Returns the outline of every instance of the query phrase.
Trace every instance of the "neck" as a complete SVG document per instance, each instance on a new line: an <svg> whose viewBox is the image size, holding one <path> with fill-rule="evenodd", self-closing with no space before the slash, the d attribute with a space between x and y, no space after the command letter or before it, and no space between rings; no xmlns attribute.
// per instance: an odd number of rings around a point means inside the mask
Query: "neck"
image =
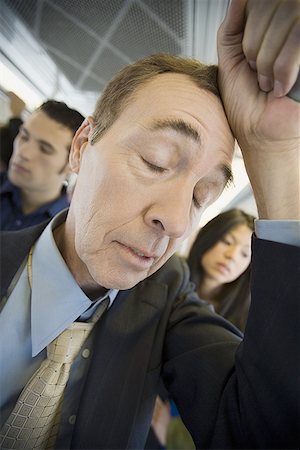
<svg viewBox="0 0 300 450"><path fill-rule="evenodd" d="M216 310L219 303L219 301L218 297L220 293L222 285L214 279L208 278L205 277L198 288L197 292L200 297L205 300L211 303L215 306Z"/></svg>
<svg viewBox="0 0 300 450"><path fill-rule="evenodd" d="M74 240L75 242L73 230L69 228L68 222L64 222L54 230L53 234L57 247L65 261L76 282L85 294L92 300L94 300L104 295L108 290L96 283L91 276L86 266L80 258L79 258L75 249Z"/></svg>
<svg viewBox="0 0 300 450"><path fill-rule="evenodd" d="M46 190L44 191L31 191L21 190L21 197L22 209L24 214L28 214L35 211L41 207L55 200L61 196L61 191L62 187L61 186L56 189L51 191Z"/></svg>

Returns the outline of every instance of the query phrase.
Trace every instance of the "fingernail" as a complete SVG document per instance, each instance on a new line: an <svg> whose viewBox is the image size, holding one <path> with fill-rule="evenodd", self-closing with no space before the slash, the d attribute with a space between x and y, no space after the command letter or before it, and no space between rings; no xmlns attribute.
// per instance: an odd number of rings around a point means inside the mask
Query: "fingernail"
<svg viewBox="0 0 300 450"><path fill-rule="evenodd" d="M277 80L275 80L274 85L274 97L282 97L284 96L284 92L283 87L281 82Z"/></svg>
<svg viewBox="0 0 300 450"><path fill-rule="evenodd" d="M273 86L272 80L269 78L263 75L259 75L258 77L259 85L262 91L268 92L272 90Z"/></svg>
<svg viewBox="0 0 300 450"><path fill-rule="evenodd" d="M257 70L256 63L255 61L248 61L248 63L252 70L255 71Z"/></svg>

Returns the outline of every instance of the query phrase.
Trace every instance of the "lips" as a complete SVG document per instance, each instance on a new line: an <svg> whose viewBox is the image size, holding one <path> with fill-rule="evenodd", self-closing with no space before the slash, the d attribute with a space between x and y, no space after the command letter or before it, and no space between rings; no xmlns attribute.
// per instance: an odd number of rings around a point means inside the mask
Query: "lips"
<svg viewBox="0 0 300 450"><path fill-rule="evenodd" d="M119 245L120 253L120 257L124 259L130 265L134 267L139 270L141 269L148 269L152 266L154 262L157 257L152 253L143 249L141 249L131 245L124 244L118 241L115 242Z"/></svg>
<svg viewBox="0 0 300 450"><path fill-rule="evenodd" d="M230 268L226 265L222 263L218 263L217 266L218 270L222 272L223 273L230 273Z"/></svg>
<svg viewBox="0 0 300 450"><path fill-rule="evenodd" d="M149 253L149 252L138 249L134 247L128 246L126 246L136 254L141 257L152 258L154 259L155 257L156 256Z"/></svg>
<svg viewBox="0 0 300 450"><path fill-rule="evenodd" d="M11 167L14 171L26 173L30 173L30 171L22 166L23 165L16 164L18 163L12 163Z"/></svg>

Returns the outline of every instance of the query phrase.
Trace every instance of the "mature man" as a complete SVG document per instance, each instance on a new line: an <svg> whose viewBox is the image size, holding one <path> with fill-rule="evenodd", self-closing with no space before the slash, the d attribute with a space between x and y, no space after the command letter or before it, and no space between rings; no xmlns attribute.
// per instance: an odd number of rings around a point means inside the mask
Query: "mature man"
<svg viewBox="0 0 300 450"><path fill-rule="evenodd" d="M232 325L213 313L193 292L186 265L172 253L196 225L203 210L218 197L227 181L233 149L233 139L215 86L216 69L193 61L162 55L151 57L126 68L108 85L92 117L87 118L74 137L70 157L70 166L78 175L69 213L60 213L48 224L4 236L2 250L5 267L2 277L5 296L0 317L1 341L1 416L2 448L142 449L150 424L158 383L161 376L198 448L298 448L299 432L297 393L299 388L297 331L299 326L297 289L299 285L299 251L292 231L299 225L298 132L299 104L285 95L293 84L298 61L292 34L296 33L299 3L285 9L285 2L273 1L264 2L233 0L219 34L219 81L225 108L231 127L241 146L257 201L260 219L253 242L253 274L252 305L244 340ZM264 80L271 73L282 83ZM285 76L278 69L283 56ZM264 25L258 34L257 16ZM268 58L261 60L266 44Z"/></svg>
<svg viewBox="0 0 300 450"><path fill-rule="evenodd" d="M41 105L21 126L19 132L14 141L14 150L9 162L8 172L1 174L0 183L1 212L0 221L2 230L16 230L36 224L53 217L57 213L69 205L64 184L70 171L68 162L69 152L74 134L85 118L77 111L68 107L66 103L50 100Z"/></svg>

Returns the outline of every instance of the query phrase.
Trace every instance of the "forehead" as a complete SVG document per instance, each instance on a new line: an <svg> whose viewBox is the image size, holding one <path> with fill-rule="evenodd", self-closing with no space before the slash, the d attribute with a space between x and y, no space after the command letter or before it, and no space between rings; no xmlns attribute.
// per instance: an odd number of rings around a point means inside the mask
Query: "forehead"
<svg viewBox="0 0 300 450"><path fill-rule="evenodd" d="M230 162L232 157L234 140L223 109L220 99L210 92L200 88L187 75L172 73L166 73L155 76L138 88L132 95L126 107L120 116L118 120L126 122L128 126L135 124L145 125L147 127L151 127L154 121L165 121L170 119L178 121L184 122L200 136L202 146L216 150L221 149L224 153L224 158Z"/></svg>
<svg viewBox="0 0 300 450"><path fill-rule="evenodd" d="M245 243L249 244L250 246L250 239L252 234L252 230L245 224L238 224L240 225L236 225L228 234L229 234L233 237L236 242Z"/></svg>
<svg viewBox="0 0 300 450"><path fill-rule="evenodd" d="M225 115L220 99L213 94L197 86L187 75L169 73L158 75L146 82L135 91L130 97L125 108L107 132L106 139L110 139L111 144L117 142L125 147L151 150L152 146L156 143L156 149L159 148L162 155L168 148L176 150L178 156L198 181L215 173L218 179L213 182L224 183L224 172L227 179L231 163L234 146L234 140Z"/></svg>
<svg viewBox="0 0 300 450"><path fill-rule="evenodd" d="M23 126L30 134L34 139L39 140L45 141L55 146L63 145L68 147L71 143L72 138L72 134L71 130L58 122L54 120L42 111L36 111L29 116L24 123Z"/></svg>

